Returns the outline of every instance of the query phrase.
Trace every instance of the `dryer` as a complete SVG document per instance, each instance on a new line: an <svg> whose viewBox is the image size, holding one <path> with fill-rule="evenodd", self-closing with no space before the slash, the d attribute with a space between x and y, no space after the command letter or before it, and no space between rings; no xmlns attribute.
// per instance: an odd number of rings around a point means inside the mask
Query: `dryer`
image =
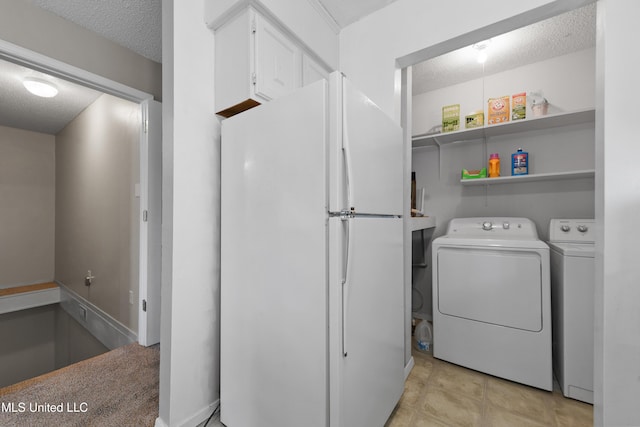
<svg viewBox="0 0 640 427"><path fill-rule="evenodd" d="M433 345L434 357L499 377L551 391L553 384L552 363L549 247L539 239L535 224L527 218L495 217L491 218L457 218L450 221L445 235L434 240L432 244L433 286L433 322L434 332Z"/></svg>
<svg viewBox="0 0 640 427"><path fill-rule="evenodd" d="M594 336L594 302L595 284L594 273L595 221L591 219L552 219L550 223L549 238L551 269L552 307L553 325L553 369L564 396L593 404Z"/></svg>

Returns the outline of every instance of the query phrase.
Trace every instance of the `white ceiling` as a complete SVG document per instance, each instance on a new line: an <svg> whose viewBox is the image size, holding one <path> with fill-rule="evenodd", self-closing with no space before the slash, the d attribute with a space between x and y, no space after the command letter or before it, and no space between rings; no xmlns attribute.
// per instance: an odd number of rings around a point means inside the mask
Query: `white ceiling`
<svg viewBox="0 0 640 427"><path fill-rule="evenodd" d="M413 94L420 93L479 77L484 73L489 74L594 46L595 42L595 3L583 8L493 39L488 51L489 57L483 69L469 52L471 47L464 48L414 66L413 71ZM30 2L50 12L99 34L153 61L161 62L161 0L20 0ZM25 91L17 76L37 72L5 65L0 65L0 125L10 126L48 133L56 133L100 94L89 89L85 92L71 83L49 77L57 82L61 89L60 94L54 99L36 99ZM341 28L392 3L397 0L318 0Z"/></svg>

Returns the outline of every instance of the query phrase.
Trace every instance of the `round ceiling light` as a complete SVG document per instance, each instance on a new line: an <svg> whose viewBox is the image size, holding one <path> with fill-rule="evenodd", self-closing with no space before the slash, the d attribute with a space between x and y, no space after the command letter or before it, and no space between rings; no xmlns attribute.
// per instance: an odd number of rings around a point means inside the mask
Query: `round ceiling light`
<svg viewBox="0 0 640 427"><path fill-rule="evenodd" d="M28 77L23 80L23 84L28 91L37 96L48 98L54 97L58 94L58 90L56 86L52 83L41 79Z"/></svg>
<svg viewBox="0 0 640 427"><path fill-rule="evenodd" d="M473 47L477 52L477 62L481 64L485 63L487 59L487 49L490 44L491 44L491 39L489 39L474 44Z"/></svg>

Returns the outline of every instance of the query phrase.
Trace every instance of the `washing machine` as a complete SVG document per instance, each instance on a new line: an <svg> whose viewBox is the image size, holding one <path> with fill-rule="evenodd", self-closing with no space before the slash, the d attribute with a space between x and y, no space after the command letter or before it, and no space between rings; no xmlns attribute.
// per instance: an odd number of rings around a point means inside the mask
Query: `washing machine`
<svg viewBox="0 0 640 427"><path fill-rule="evenodd" d="M594 294L595 290L594 265L595 221L582 219L552 219L550 223L548 244L550 248L553 329L553 368L564 396L593 404L594 336Z"/></svg>
<svg viewBox="0 0 640 427"><path fill-rule="evenodd" d="M549 247L539 239L535 225L530 219L509 217L457 218L450 221L445 234L432 242L433 300L433 353L434 357L499 377L547 390L553 390Z"/></svg>

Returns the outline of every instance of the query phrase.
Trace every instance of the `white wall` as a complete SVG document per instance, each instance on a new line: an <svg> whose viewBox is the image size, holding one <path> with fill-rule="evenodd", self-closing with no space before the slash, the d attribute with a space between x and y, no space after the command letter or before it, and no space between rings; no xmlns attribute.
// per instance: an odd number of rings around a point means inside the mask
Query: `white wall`
<svg viewBox="0 0 640 427"><path fill-rule="evenodd" d="M163 0L163 258L160 393L159 417L155 424L159 426L195 426L209 416L219 395L219 183L219 124L214 114L214 34L203 24L203 5L201 1L178 2Z"/></svg>
<svg viewBox="0 0 640 427"><path fill-rule="evenodd" d="M640 88L634 83L640 73L640 53L630 43L629 35L634 32L640 18L640 3L635 0L599 0L598 5L598 26L596 148L596 215L598 231L596 249L596 300L595 407L594 425L599 426L640 426L640 406L637 401L640 393L640 297L638 251L640 229L637 225L640 208L640 177L632 162L640 156L637 123L630 112L634 112L640 93Z"/></svg>

